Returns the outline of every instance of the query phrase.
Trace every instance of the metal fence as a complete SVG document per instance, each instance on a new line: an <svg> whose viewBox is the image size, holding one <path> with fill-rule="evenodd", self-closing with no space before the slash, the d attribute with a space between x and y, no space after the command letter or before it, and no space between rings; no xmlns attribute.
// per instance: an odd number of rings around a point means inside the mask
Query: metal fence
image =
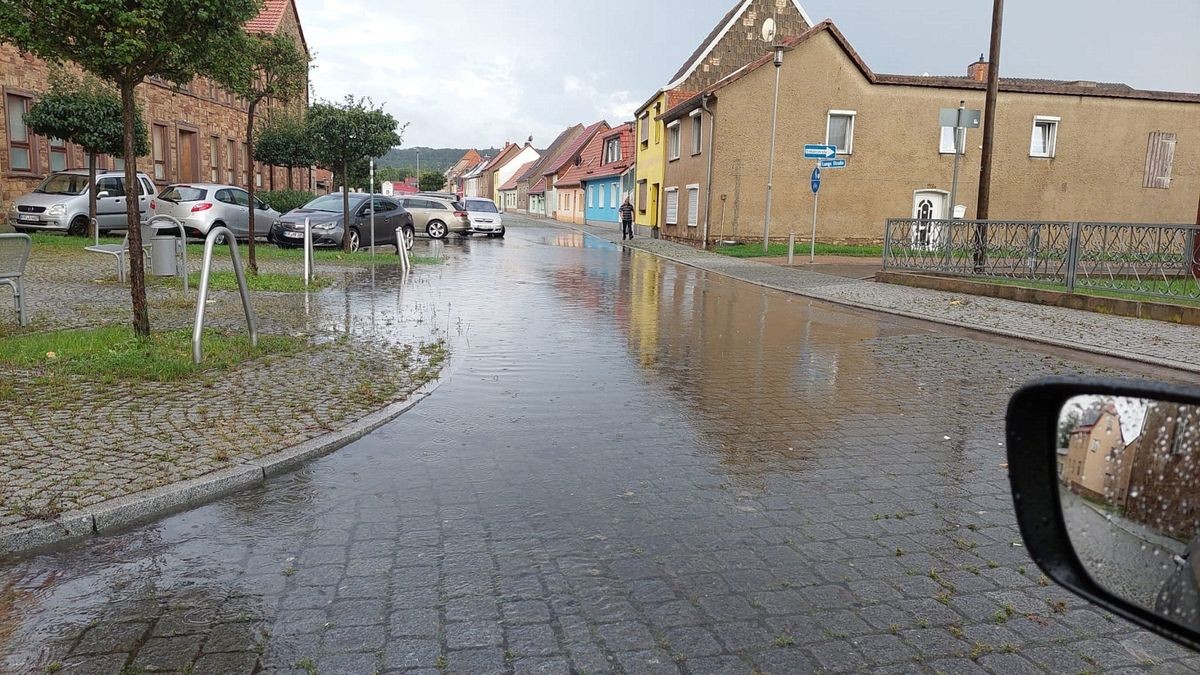
<svg viewBox="0 0 1200 675"><path fill-rule="evenodd" d="M889 270L919 271L979 278L1023 280L1047 287L1060 287L1071 292L1088 289L1175 301L1200 301L1200 242L1197 237L1200 226L1187 225L1069 222L891 219L886 224L883 268Z"/></svg>

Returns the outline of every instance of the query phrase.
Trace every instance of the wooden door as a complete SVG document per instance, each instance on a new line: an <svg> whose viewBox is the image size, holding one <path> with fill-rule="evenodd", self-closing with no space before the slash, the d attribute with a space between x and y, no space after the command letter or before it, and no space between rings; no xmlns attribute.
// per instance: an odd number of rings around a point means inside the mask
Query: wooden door
<svg viewBox="0 0 1200 675"><path fill-rule="evenodd" d="M185 130L179 130L179 181L184 182L199 182L199 159L198 136L196 132Z"/></svg>

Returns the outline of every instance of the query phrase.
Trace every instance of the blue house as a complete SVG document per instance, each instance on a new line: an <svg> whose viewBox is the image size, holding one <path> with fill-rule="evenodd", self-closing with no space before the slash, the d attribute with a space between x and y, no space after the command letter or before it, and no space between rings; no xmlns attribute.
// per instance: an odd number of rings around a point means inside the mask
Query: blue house
<svg viewBox="0 0 1200 675"><path fill-rule="evenodd" d="M592 159L592 164L580 178L583 190L585 221L589 223L619 223L619 208L625 198L632 196L622 187L624 177L634 163L633 148L633 124L627 122L597 136L592 142L597 146L584 153L586 159Z"/></svg>

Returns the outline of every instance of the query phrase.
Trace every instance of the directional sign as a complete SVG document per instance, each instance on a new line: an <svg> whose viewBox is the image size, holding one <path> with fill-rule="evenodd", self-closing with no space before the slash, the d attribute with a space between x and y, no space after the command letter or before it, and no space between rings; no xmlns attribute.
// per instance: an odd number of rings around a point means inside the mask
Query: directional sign
<svg viewBox="0 0 1200 675"><path fill-rule="evenodd" d="M807 144L804 147L804 159L822 159L833 158L837 153L837 149L835 145Z"/></svg>
<svg viewBox="0 0 1200 675"><path fill-rule="evenodd" d="M942 127L979 128L981 123L981 111L968 109L944 108L939 110L939 125Z"/></svg>
<svg viewBox="0 0 1200 675"><path fill-rule="evenodd" d="M811 175L811 189L814 194L818 193L821 183L821 171L820 167L815 167Z"/></svg>
<svg viewBox="0 0 1200 675"><path fill-rule="evenodd" d="M846 167L847 163L846 159L823 159L819 161L818 166L821 169L829 169L842 168Z"/></svg>

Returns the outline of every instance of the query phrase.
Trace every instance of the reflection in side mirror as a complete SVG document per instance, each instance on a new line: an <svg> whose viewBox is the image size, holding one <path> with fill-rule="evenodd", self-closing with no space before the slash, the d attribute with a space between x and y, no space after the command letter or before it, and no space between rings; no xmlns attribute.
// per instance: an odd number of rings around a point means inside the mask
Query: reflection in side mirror
<svg viewBox="0 0 1200 675"><path fill-rule="evenodd" d="M1200 545L1200 451L1200 409L1193 406L1140 398L1085 395L1070 398L1060 412L1058 430L1058 467L1063 516L1073 547L1088 573L1097 583L1126 600L1178 622L1200 629L1200 555L1191 555Z"/></svg>

